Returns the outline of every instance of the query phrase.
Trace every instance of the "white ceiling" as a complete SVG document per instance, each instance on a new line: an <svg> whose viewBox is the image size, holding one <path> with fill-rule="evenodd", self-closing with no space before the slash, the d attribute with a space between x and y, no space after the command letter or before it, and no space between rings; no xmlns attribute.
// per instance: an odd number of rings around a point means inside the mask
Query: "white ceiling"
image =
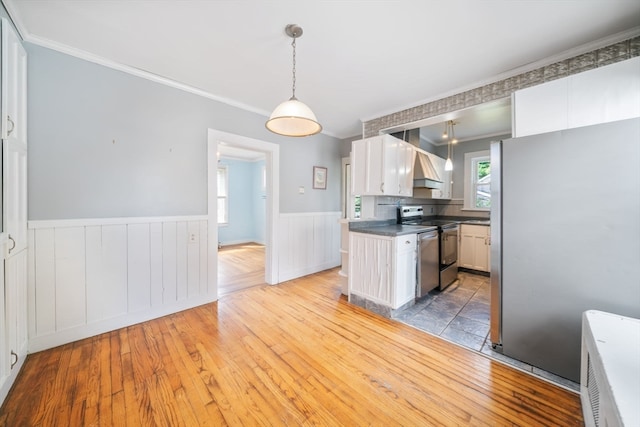
<svg viewBox="0 0 640 427"><path fill-rule="evenodd" d="M284 34L284 27L291 22L301 25L305 33L297 42L297 97L312 108L327 134L343 138L362 134L362 122L481 85L538 66L551 58L567 57L602 43L640 33L640 0L547 0L525 1L503 0L438 0L422 1L400 0L357 1L175 0L2 0L25 40L105 63L116 63L152 73L206 92L213 97L267 116L274 107L291 96L291 39Z"/></svg>

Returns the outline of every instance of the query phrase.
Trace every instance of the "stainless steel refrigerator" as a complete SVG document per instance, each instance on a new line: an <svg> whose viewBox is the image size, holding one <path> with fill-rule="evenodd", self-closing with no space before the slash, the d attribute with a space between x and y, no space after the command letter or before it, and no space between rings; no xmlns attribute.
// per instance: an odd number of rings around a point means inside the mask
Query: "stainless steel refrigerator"
<svg viewBox="0 0 640 427"><path fill-rule="evenodd" d="M582 311L594 309L640 318L640 118L505 140L491 145L491 259L491 341L506 355L579 383Z"/></svg>

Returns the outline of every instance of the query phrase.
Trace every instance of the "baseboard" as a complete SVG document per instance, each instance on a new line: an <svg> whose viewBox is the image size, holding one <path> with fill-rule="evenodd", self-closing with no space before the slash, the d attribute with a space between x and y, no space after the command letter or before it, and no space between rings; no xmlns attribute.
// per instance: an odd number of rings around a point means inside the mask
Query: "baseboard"
<svg viewBox="0 0 640 427"><path fill-rule="evenodd" d="M29 340L29 353L33 353L45 350L72 342L88 338L108 332L165 316L213 302L217 301L217 296L206 295L206 296L187 300L183 300L169 306L164 306L158 309L145 310L135 313L130 313L120 316L55 332L51 334L36 337Z"/></svg>

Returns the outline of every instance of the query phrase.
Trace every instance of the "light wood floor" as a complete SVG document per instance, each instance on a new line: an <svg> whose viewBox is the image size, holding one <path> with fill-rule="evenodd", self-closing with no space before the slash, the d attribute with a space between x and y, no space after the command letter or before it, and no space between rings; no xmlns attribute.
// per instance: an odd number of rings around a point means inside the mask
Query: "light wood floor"
<svg viewBox="0 0 640 427"><path fill-rule="evenodd" d="M52 349L29 356L0 413L0 426L139 426L304 425L457 426L474 425L564 426L583 425L578 395L396 321L385 319L348 303L341 295L336 268L275 286L257 286L224 296L217 302Z"/></svg>
<svg viewBox="0 0 640 427"><path fill-rule="evenodd" d="M265 284L265 246L254 243L249 243L245 244L224 246L218 250L218 293L219 297L239 290L258 285Z"/></svg>

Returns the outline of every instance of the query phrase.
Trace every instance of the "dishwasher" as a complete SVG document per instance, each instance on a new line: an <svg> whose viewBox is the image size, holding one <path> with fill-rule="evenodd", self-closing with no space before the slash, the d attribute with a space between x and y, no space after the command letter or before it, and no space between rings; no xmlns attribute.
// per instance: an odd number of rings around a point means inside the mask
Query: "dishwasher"
<svg viewBox="0 0 640 427"><path fill-rule="evenodd" d="M437 230L420 233L417 235L418 247L418 255L417 278L418 280L416 297L419 298L424 296L430 291L440 285L439 245L439 235Z"/></svg>

